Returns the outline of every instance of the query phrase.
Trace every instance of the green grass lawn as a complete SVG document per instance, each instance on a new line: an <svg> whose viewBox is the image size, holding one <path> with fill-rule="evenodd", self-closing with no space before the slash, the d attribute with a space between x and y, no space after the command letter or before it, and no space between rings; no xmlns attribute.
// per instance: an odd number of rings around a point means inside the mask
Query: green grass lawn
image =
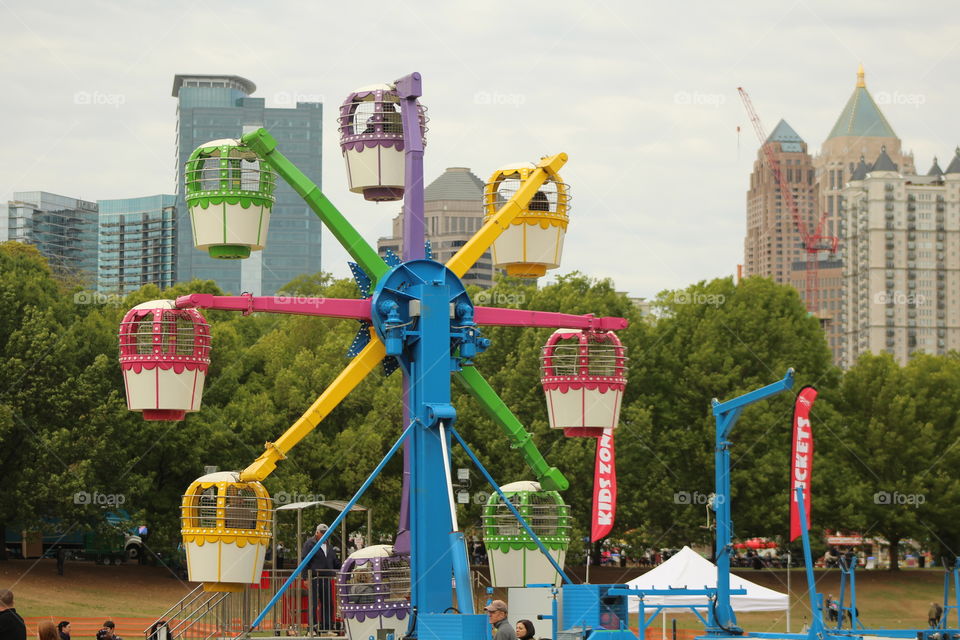
<svg viewBox="0 0 960 640"><path fill-rule="evenodd" d="M856 576L857 584L857 606L861 620L868 628L927 628L927 611L931 601L941 602L943 591L943 573L941 569L903 569L897 572L879 571L858 571ZM791 573L791 622L790 631L797 632L811 619L810 606L805 573L803 569L793 569ZM738 622L746 631L765 632L783 632L787 630L785 612L737 614ZM786 593L786 570L760 570L756 571L735 571L738 575L763 586ZM816 569L815 576L818 591L825 596L831 593L838 599L840 593L840 570ZM703 626L694 615L667 613L668 634L673 617L677 619L678 629L699 629ZM652 626L661 627L659 618ZM631 623L636 625L635 615ZM960 626L954 618L954 626Z"/></svg>
<svg viewBox="0 0 960 640"><path fill-rule="evenodd" d="M53 560L29 561L15 560L0 564L0 589L12 589L15 594L17 610L24 616L85 617L145 617L158 616L190 591L193 585L181 582L164 568L129 565L106 567L87 562L69 562L64 576L57 576ZM926 628L926 613L930 602L942 600L943 571L939 569L904 569L893 573L886 571L858 571L858 605L861 619L867 626L875 628ZM791 573L791 631L797 632L810 617L805 571L795 568ZM739 614L738 623L748 631L786 632L786 612ZM782 592L786 592L786 570L737 570L736 574L761 585ZM840 571L818 569L815 573L818 592L839 596ZM702 624L691 614L667 613L668 628L675 617L679 629L702 629ZM608 577L617 582L630 578L618 575ZM630 625L637 626L636 615ZM652 625L659 628L659 620Z"/></svg>

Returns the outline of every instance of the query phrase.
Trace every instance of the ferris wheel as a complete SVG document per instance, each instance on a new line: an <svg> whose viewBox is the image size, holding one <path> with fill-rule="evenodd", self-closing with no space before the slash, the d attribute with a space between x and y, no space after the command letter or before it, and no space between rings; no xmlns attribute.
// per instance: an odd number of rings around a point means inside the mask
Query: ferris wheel
<svg viewBox="0 0 960 640"><path fill-rule="evenodd" d="M568 159L562 152L531 163L505 165L493 173L483 192L484 224L445 264L433 259L425 242L422 163L427 127L419 74L413 73L390 84L369 85L351 93L339 108L338 125L350 190L373 202L403 200L403 255L379 255L310 179L285 157L269 132L263 128L235 140L216 140L197 148L186 164L185 189L196 247L219 259L242 259L265 247L278 176L300 195L354 260L352 268L362 296L357 299L193 295L141 304L127 313L120 327L120 356L129 407L150 420L179 420L200 408L211 349L210 329L199 308L321 316L357 320L361 326L348 351L353 358L307 410L245 470L207 474L189 485L181 504L182 530L190 577L210 590L235 591L258 579L272 535L272 502L261 481L367 376L382 365L388 375L399 367L403 377L404 425L399 437L325 535L329 535L401 446L408 451L398 538L394 544L363 548L345 565L344 591L344 612L361 621L399 609L369 587L397 568L396 557L409 559L409 611L415 611L418 637L450 636L482 640L489 637L487 618L474 612L466 545L458 523L450 467L451 446L459 444L493 485L494 493L484 513L484 530L495 547L504 580L529 581L562 574L564 536L569 536L569 513L558 493L570 485L560 470L547 464L530 435L478 370L474 359L490 345L481 328L490 325L556 328L543 350L541 372L551 426L570 436L598 437L597 466L606 468L606 484L595 491L594 502L611 496L612 441L626 379L626 351L614 332L627 327L627 319L478 306L473 303L461 279L489 249L497 267L516 277L536 278L559 266L569 218L571 192L558 173ZM457 412L450 399L453 378L464 387L519 451L537 480L500 487L482 466L456 427ZM357 625L350 636L366 639L371 627ZM451 613L451 574L457 588L456 613ZM525 557L528 551L542 551L540 561ZM518 560L530 573L511 570Z"/></svg>

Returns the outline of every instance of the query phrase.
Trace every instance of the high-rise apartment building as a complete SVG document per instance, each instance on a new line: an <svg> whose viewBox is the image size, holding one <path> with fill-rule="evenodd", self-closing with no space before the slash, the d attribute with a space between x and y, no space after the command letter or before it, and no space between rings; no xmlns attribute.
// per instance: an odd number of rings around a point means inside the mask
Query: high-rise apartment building
<svg viewBox="0 0 960 640"><path fill-rule="evenodd" d="M960 347L960 171L960 148L944 174L936 161L926 176L905 174L882 148L871 167L864 162L858 163L843 191L845 226L844 280L846 289L845 320L845 352L840 364L849 368L863 352L891 352L902 365L918 350L937 355Z"/></svg>
<svg viewBox="0 0 960 640"><path fill-rule="evenodd" d="M842 351L842 324L840 319L844 296L842 260L840 254L822 251L817 254L816 268L817 267L816 279L813 284L816 288L816 315L826 335L826 340L833 354L834 362L838 362ZM805 259L792 262L789 282L804 298L807 285L806 269L810 263Z"/></svg>
<svg viewBox="0 0 960 640"><path fill-rule="evenodd" d="M190 233L190 227L177 229L176 196L163 194L136 198L99 200L99 246L97 288L100 293L125 295L147 284L154 284L163 289L176 283L177 233Z"/></svg>
<svg viewBox="0 0 960 640"><path fill-rule="evenodd" d="M747 196L747 233L744 245L744 275L767 277L781 284L789 284L793 262L805 259L804 243L791 213L781 195L779 182L775 177L762 148L758 152L750 178L750 186ZM786 182L790 187L801 218L808 227L816 222L817 204L817 188L812 158L803 139L784 120L780 121L764 144L773 143L773 155Z"/></svg>
<svg viewBox="0 0 960 640"><path fill-rule="evenodd" d="M816 306L815 312L829 335L840 306L841 276L839 261L823 252L816 254L817 275L815 305L807 301L806 271L808 258L803 237L781 194L779 182L775 177L764 152L760 148L750 179L750 188L747 195L747 233L745 241L744 276L757 275L770 278L781 284L791 284L798 292L808 307ZM806 143L782 118L764 144L773 143L773 155L787 184L791 190L799 218L805 226L808 234L815 234L818 222L819 202L819 187L813 162ZM839 338L827 338L832 346L839 343Z"/></svg>
<svg viewBox="0 0 960 640"><path fill-rule="evenodd" d="M471 172L469 168L453 167L448 169L424 189L424 211L426 236L431 245L433 259L443 263L453 256L482 225L484 214L482 205L484 182ZM488 250L463 277L464 284L472 284L487 288L493 285L493 268L491 254ZM388 248L400 257L403 237L402 213L393 218L393 230L392 237L378 239L378 250L382 256Z"/></svg>
<svg viewBox="0 0 960 640"><path fill-rule="evenodd" d="M824 256L832 266L820 271L820 309L819 313L836 363L843 361L846 326L840 318L840 309L844 307L843 266L845 258L843 218L843 190L862 158L876 159L883 148L903 174L915 174L913 155L903 152L901 142L866 87L863 65L858 69L856 86L814 161L817 172L820 214L824 217L823 234L838 238L840 247L837 255ZM805 265L797 263L795 280L803 279Z"/></svg>
<svg viewBox="0 0 960 640"><path fill-rule="evenodd" d="M775 152L793 193L809 233L814 233L822 219L821 235L838 239L838 252L822 251L817 254L816 302L814 311L824 329L836 363L848 360L845 350L847 330L843 314L846 307L845 266L844 189L862 158L877 159L883 148L902 176L916 174L912 155L902 152L902 143L866 88L863 67L858 70L856 86L818 154L810 158L806 145L782 119L768 140L778 143ZM744 275L760 275L794 286L806 301L808 261L801 238L788 212L783 210L778 187L761 151L754 165L747 200L747 233L745 242ZM814 178L810 184L803 184L797 172L809 172L812 165Z"/></svg>
<svg viewBox="0 0 960 640"><path fill-rule="evenodd" d="M188 211L184 199L184 166L192 151L201 144L218 139L235 139L260 127L266 127L278 141L280 151L317 185L321 183L322 104L317 102L298 102L292 108L267 108L263 98L251 97L256 88L252 82L239 76L219 75L175 75L172 95L177 98L176 207L178 220L177 249L177 281L195 278L215 280L221 289L232 293L249 292L259 295L272 295L297 276L321 271L321 222L296 193L283 180L279 180L269 228L267 247L261 252L254 252L247 260L217 260L194 248Z"/></svg>
<svg viewBox="0 0 960 640"><path fill-rule="evenodd" d="M96 286L98 251L97 235L98 213L97 203L41 191L29 192L15 192L5 208L0 210L0 240L18 241L36 246L58 276L91 288Z"/></svg>

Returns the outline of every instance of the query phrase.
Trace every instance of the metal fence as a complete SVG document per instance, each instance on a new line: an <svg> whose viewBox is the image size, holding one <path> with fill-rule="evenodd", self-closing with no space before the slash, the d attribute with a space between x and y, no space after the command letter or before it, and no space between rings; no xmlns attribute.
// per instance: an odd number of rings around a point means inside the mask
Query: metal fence
<svg viewBox="0 0 960 640"><path fill-rule="evenodd" d="M241 592L204 592L202 584L168 610L143 632L145 640L218 640L237 637L248 633L250 624L276 594L291 574L292 570L265 570L259 583L244 586ZM316 576L311 573L306 580L298 578L283 595L256 631L277 636L307 637L312 636L344 636L345 632L336 597L336 579L330 576Z"/></svg>

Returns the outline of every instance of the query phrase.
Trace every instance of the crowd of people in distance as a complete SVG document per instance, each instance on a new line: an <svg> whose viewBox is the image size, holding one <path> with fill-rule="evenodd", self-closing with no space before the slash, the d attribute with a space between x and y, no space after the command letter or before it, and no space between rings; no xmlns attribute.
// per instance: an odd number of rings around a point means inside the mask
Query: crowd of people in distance
<svg viewBox="0 0 960 640"><path fill-rule="evenodd" d="M16 610L14 603L14 593L10 590L0 590L0 640L27 640L28 633L24 619ZM71 640L71 623L65 619L56 624L51 620L39 622L35 634L29 634L38 640ZM96 633L96 640L123 640L116 632L116 626L114 622L108 619Z"/></svg>

